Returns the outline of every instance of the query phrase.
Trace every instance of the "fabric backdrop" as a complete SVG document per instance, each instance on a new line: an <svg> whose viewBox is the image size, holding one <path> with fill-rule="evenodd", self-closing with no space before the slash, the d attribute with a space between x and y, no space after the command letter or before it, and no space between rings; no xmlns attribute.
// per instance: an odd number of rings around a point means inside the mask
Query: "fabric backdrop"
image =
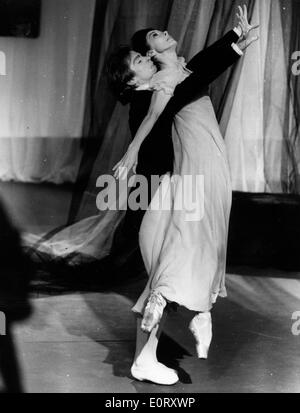
<svg viewBox="0 0 300 413"><path fill-rule="evenodd" d="M0 37L0 49L6 57L6 74L0 77L0 179L27 182L38 182L45 181L59 183L76 181L81 154L80 140L82 132L85 104L86 86L94 13L95 0L42 0L41 33L37 39L28 39L12 37Z"/></svg>
<svg viewBox="0 0 300 413"><path fill-rule="evenodd" d="M233 68L220 77L211 87L211 95L228 151L233 189L248 192L299 193L299 130L297 120L299 113L299 81L297 76L291 75L291 53L299 48L299 0L249 0L241 2L236 0L108 0L97 3L98 17L95 21L94 31L98 36L93 42L88 88L90 97L85 115L85 134L84 155L77 181L79 185L71 207L70 223L79 221L42 243L39 248L57 255L69 256L76 261L82 254L90 257L99 258L108 253L114 229L122 218L123 211L99 212L96 206L96 198L99 191L96 185L97 178L104 173L110 173L112 167L122 156L130 140L128 125L128 107L117 103L108 90L103 71L105 60L116 45L127 42L136 30L150 26L168 30L179 42L178 46L179 54L189 59L196 53L219 38L234 26L237 6L245 3L248 7L250 17L254 24L260 24L260 39L248 49L243 59Z"/></svg>

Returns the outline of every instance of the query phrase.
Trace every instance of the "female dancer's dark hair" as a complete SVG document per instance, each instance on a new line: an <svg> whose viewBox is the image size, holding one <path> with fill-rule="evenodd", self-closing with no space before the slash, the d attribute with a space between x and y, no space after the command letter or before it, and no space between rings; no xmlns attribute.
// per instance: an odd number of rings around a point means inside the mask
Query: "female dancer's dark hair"
<svg viewBox="0 0 300 413"><path fill-rule="evenodd" d="M144 55L148 54L147 53L150 49L150 47L147 42L146 37L149 32L154 30L156 29L151 28L148 28L137 31L132 37L131 40L131 45L133 50Z"/></svg>

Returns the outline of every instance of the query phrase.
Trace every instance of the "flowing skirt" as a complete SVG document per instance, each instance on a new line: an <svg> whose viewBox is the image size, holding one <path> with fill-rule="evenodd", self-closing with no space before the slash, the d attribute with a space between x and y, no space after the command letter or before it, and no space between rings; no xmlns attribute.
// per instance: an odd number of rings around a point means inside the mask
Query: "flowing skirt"
<svg viewBox="0 0 300 413"><path fill-rule="evenodd" d="M172 133L175 159L173 176L165 175L146 212L141 225L139 237L141 251L149 278L147 285L133 308L134 312L143 313L150 290L158 290L167 301L176 303L192 311L203 312L210 310L218 295L226 297L225 275L228 228L232 197L230 175L225 146L210 98L205 96L183 108L174 119Z"/></svg>

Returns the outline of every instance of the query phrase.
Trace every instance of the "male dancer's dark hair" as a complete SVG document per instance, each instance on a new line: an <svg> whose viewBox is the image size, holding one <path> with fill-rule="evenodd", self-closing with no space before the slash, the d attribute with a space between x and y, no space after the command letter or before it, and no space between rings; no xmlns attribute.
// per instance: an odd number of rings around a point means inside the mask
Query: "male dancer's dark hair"
<svg viewBox="0 0 300 413"><path fill-rule="evenodd" d="M130 91L134 88L128 84L133 78L135 74L129 67L130 57L130 53L131 49L128 45L123 45L118 47L110 56L106 64L106 72L108 83L110 88L114 94L123 104L128 103Z"/></svg>

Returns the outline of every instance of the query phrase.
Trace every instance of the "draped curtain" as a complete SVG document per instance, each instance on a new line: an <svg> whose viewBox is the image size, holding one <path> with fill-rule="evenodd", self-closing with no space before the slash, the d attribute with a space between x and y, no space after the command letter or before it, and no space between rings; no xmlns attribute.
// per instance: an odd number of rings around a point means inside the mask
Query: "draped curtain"
<svg viewBox="0 0 300 413"><path fill-rule="evenodd" d="M41 248L56 255L77 256L86 255L99 258L108 253L114 229L122 219L123 211L99 212L96 206L96 198L99 191L96 185L97 178L104 173L111 173L111 168L122 156L130 140L128 125L128 107L117 103L108 90L103 70L105 60L116 45L128 43L131 36L136 30L150 26L168 30L178 41L179 54L189 59L196 53L219 38L234 26L237 6L245 3L248 7L250 17L253 23L260 24L260 39L247 50L242 60L213 83L210 92L227 148L234 190L252 192L299 193L299 117L299 79L291 74L291 53L299 48L299 0L293 0L233 0L111 0L102 2L101 39L98 43L97 55L90 70L90 76L93 80L93 101L85 118L88 134L85 144L86 162L82 163L78 177L82 191L73 198L71 222L76 222L41 244ZM97 140L97 152L94 144Z"/></svg>
<svg viewBox="0 0 300 413"><path fill-rule="evenodd" d="M299 107L299 82L297 77L292 74L291 65L291 57L294 51L299 49L299 25L300 17L298 0L267 0L255 2L252 20L260 24L260 40L258 45L248 50L242 62L242 68L239 77L235 79L236 89L231 94L230 105L228 99L221 121L221 125L228 151L233 189L248 192L286 193L299 194L299 131L297 127Z"/></svg>
<svg viewBox="0 0 300 413"><path fill-rule="evenodd" d="M81 154L80 139L82 135L85 101L86 85L91 37L94 15L95 0L42 0L41 33L37 39L10 38L0 37L0 49L6 56L6 75L0 76L0 179L28 182L38 182L45 181L59 183L76 181Z"/></svg>
<svg viewBox="0 0 300 413"><path fill-rule="evenodd" d="M283 185L282 190L286 193L300 193L300 141L300 130L299 126L300 118L300 74L293 73L292 68L295 63L291 58L295 52L300 52L300 0L295 0L291 1L287 0L280 0L282 15L282 24L285 49L286 66L288 69L288 77L285 116L283 126L283 145L281 153L282 157L281 168L283 178ZM299 53L297 53L298 57L298 62L297 67L299 67Z"/></svg>

